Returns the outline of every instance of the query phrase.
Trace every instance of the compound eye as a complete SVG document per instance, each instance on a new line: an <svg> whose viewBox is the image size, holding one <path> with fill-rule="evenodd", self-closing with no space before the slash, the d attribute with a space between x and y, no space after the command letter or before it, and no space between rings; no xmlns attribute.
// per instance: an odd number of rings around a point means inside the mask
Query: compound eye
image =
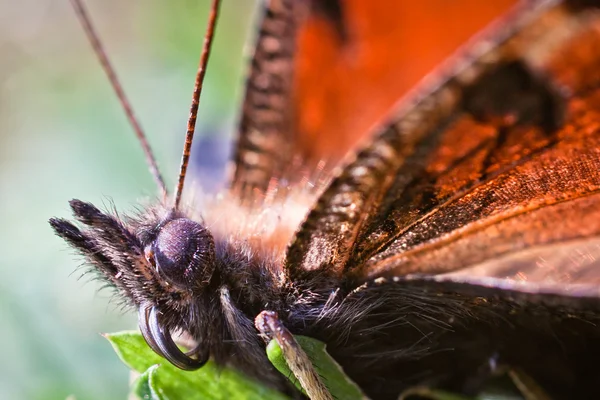
<svg viewBox="0 0 600 400"><path fill-rule="evenodd" d="M146 256L155 267L161 276L165 278L167 282L180 289L191 290L208 282L214 270L215 250L213 238L209 231L199 223L186 218L181 218L167 222L160 230L155 240L145 251Z"/></svg>

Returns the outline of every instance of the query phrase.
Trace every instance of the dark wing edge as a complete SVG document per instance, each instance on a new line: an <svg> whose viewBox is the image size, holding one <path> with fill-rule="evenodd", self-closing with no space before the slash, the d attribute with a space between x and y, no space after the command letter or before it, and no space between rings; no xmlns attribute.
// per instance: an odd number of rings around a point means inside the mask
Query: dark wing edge
<svg viewBox="0 0 600 400"><path fill-rule="evenodd" d="M277 178L284 162L290 158L292 135L289 113L293 74L293 67L297 25L307 8L304 3L291 0L271 0L266 2L260 18L258 33L252 47L254 51L251 57L237 139L233 157L233 167L230 180L230 188L243 200L252 198L266 190L272 178Z"/></svg>
<svg viewBox="0 0 600 400"><path fill-rule="evenodd" d="M286 135L289 116L285 114L288 107L291 84L295 32L293 10L294 0L283 0L281 1L267 1L259 19L259 29L252 48L254 52L251 56L251 61L246 82L246 91L239 123L237 141L233 157L234 166L230 180L230 187L242 197L251 196L255 190L264 191L281 161L280 155L287 153L285 149L288 142Z"/></svg>

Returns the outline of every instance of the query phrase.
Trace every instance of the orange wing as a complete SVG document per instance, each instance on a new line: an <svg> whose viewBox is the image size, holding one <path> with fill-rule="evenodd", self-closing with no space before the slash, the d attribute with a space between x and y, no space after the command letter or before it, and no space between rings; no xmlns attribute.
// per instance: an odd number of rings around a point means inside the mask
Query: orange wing
<svg viewBox="0 0 600 400"><path fill-rule="evenodd" d="M294 123L297 151L315 162L322 159L335 163L360 139L371 132L373 127L408 90L471 37L512 5L514 0L485 1L471 0L448 1L441 0L408 1L386 0L374 1L346 0L341 2L341 14L345 38L336 33L336 24L315 12L300 29L296 57L296 78L294 82Z"/></svg>
<svg viewBox="0 0 600 400"><path fill-rule="evenodd" d="M525 278L542 280L554 275L564 283L598 283L598 272L595 263L563 262L570 250L585 251L585 257L594 258L596 253L585 250L583 246L597 247L600 228L598 221L600 194L599 80L600 16L595 9L544 0L526 3L464 49L432 80L423 85L410 102L404 102L371 142L334 179L320 197L301 227L288 251L287 263L292 273L302 276L308 272L328 273L361 282L384 277L455 272L486 263L482 276L520 275Z"/></svg>
<svg viewBox="0 0 600 400"><path fill-rule="evenodd" d="M498 0L491 2L472 0L426 0L417 2L388 0L365 1L359 0L315 0L311 1L273 0L267 3L256 41L256 48L250 70L239 132L232 186L244 193L266 190L270 180L289 173L290 159L301 158L310 171L320 159L333 166L383 117L405 92L475 33L512 5L516 0Z"/></svg>

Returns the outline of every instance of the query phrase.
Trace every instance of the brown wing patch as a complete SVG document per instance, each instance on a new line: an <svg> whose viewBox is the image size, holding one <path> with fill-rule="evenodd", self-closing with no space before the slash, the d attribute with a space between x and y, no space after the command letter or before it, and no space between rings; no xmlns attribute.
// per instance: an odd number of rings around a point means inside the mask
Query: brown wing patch
<svg viewBox="0 0 600 400"><path fill-rule="evenodd" d="M356 249L356 274L364 278L411 273L435 273L451 271L534 246L592 237L600 235L600 196L600 99L600 67L599 47L600 43L600 18L594 10L578 16L579 26L569 21L574 34L558 48L537 73L544 75L567 96L563 123L560 129L550 132L541 123L509 125L477 121L472 114L464 112L440 133L437 146L420 159L421 171L412 175L410 181L386 195L386 207L364 232Z"/></svg>

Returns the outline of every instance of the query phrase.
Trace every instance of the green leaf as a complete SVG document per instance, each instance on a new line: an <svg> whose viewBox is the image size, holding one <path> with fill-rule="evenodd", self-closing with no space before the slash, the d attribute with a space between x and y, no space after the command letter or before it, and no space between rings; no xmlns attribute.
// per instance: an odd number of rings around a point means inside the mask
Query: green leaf
<svg viewBox="0 0 600 400"><path fill-rule="evenodd" d="M153 352L147 345L140 333L130 331L105 335L123 362L132 369L148 376L134 383L136 393L148 394L155 393L161 400L166 399L170 400L185 399L193 400L200 399L206 400L253 399L282 400L287 399L284 395L257 382L230 368L219 368L211 361L197 371L183 371L174 366Z"/></svg>
<svg viewBox="0 0 600 400"><path fill-rule="evenodd" d="M326 344L315 339L303 336L294 336L296 340L302 348L307 354L316 370L321 377L323 382L327 387L331 395L335 398L342 399L355 400L364 399L365 397L356 384L349 379L344 373L341 367L326 351ZM267 345L267 355L272 364L295 384L298 389L305 393L298 381L290 370L282 354L281 348L274 339Z"/></svg>
<svg viewBox="0 0 600 400"><path fill-rule="evenodd" d="M530 397L525 397L520 394L510 390L513 388L499 387L492 385L486 385L482 391L472 397L462 395L448 392L443 390L417 386L406 390L402 393L398 400L426 399L431 400L522 400L526 398L530 399ZM531 399L539 399L536 397L531 397Z"/></svg>
<svg viewBox="0 0 600 400"><path fill-rule="evenodd" d="M134 383L132 389L132 394L136 396L139 400L168 400L160 392L155 386L155 373L159 367L158 365L152 366L142 374L138 378Z"/></svg>
<svg viewBox="0 0 600 400"><path fill-rule="evenodd" d="M470 397L466 397L458 395L435 389L431 389L424 387L416 387L407 390L400 395L399 400L408 400L414 397L414 398L436 400L477 400Z"/></svg>

